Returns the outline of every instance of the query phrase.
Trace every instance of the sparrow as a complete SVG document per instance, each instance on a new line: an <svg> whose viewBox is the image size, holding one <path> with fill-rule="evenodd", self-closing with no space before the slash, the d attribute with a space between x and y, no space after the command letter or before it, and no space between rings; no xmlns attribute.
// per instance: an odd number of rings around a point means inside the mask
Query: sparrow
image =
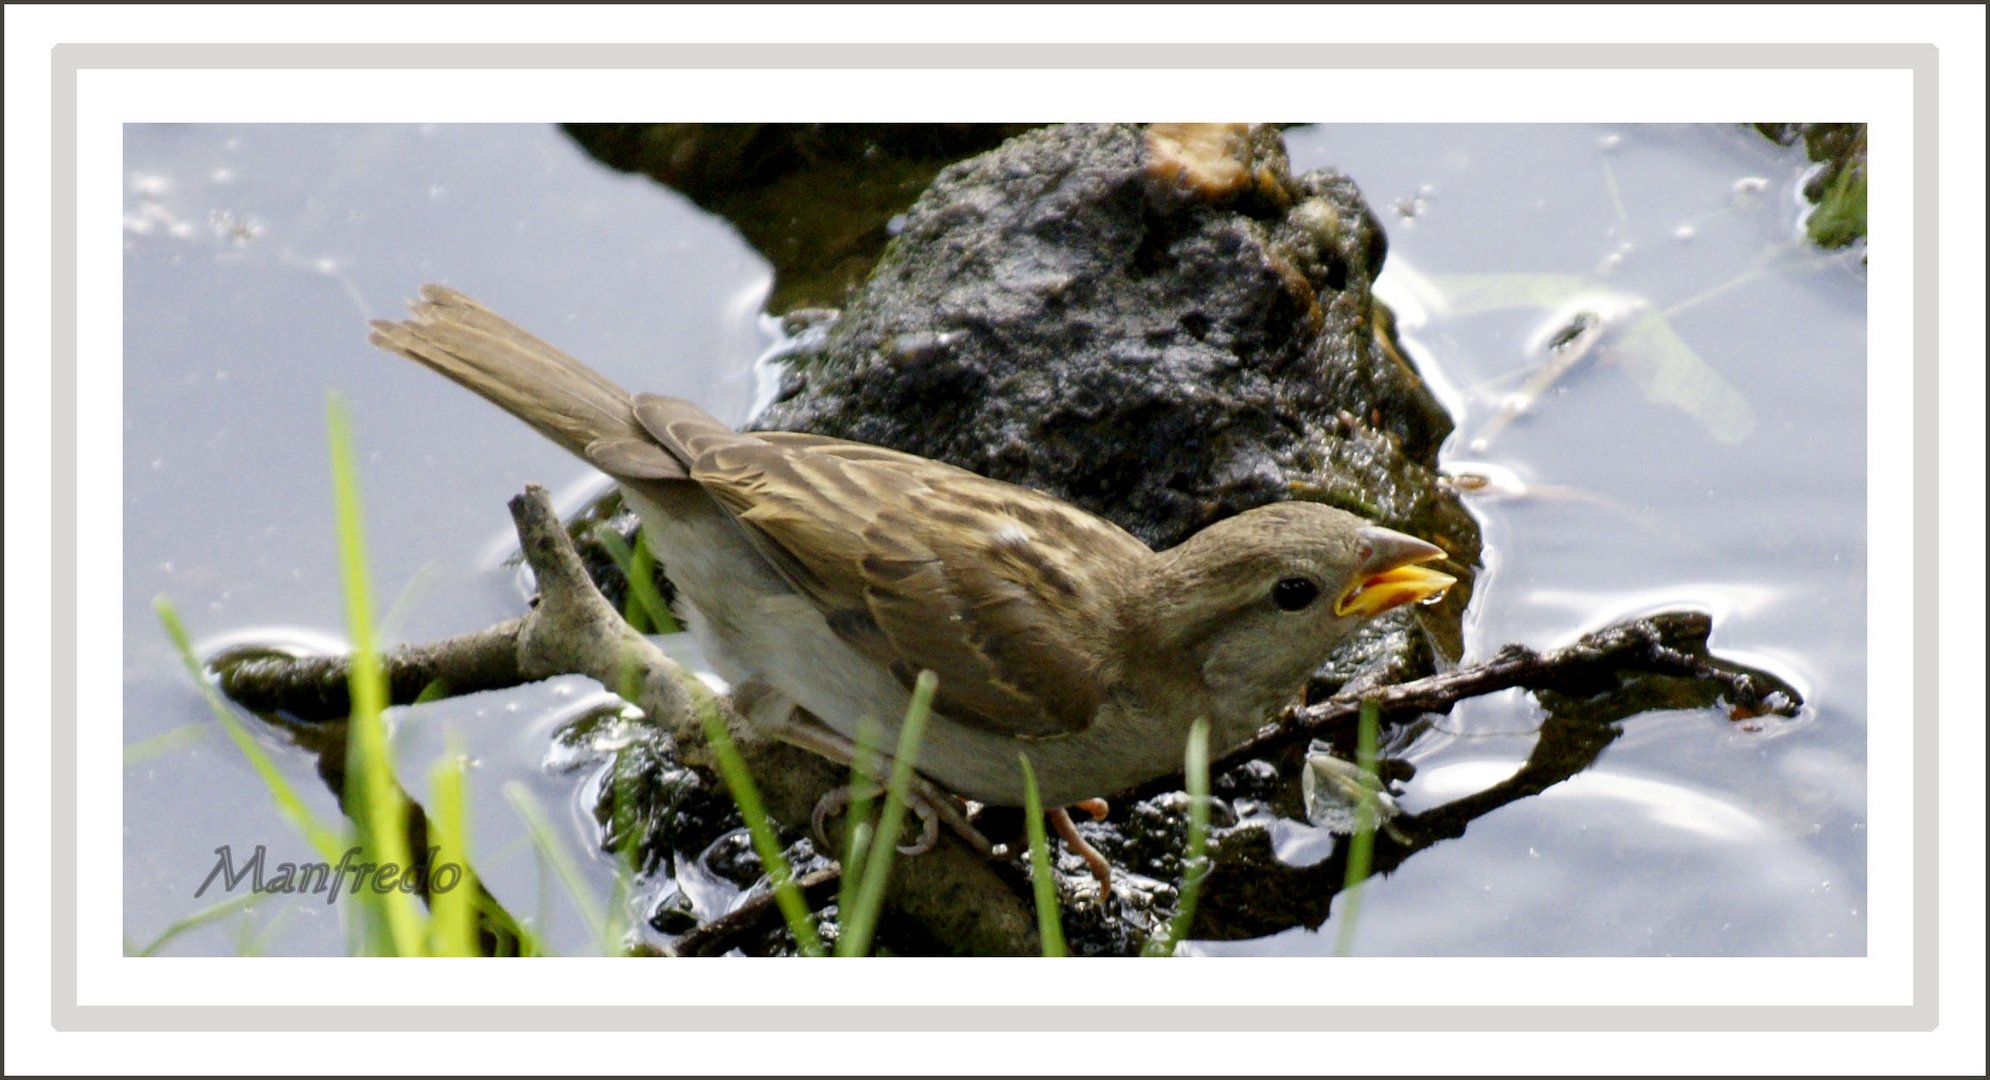
<svg viewBox="0 0 1990 1080"><path fill-rule="evenodd" d="M453 289L429 284L404 322L373 321L370 340L478 393L614 479L637 514L713 670L732 685L741 712L779 737L849 763L859 722L874 722L893 746L919 672L934 671L939 684L916 767L939 788L989 805L1024 805L1021 753L1029 756L1045 807L1066 807L1179 770L1191 724L1206 717L1213 754L1247 740L1366 618L1440 594L1455 578L1421 564L1444 557L1441 548L1320 503L1294 501L1259 507L1213 523L1173 548L1157 552L1120 527L1049 495L893 449L797 432L738 432L687 400L630 392Z"/></svg>

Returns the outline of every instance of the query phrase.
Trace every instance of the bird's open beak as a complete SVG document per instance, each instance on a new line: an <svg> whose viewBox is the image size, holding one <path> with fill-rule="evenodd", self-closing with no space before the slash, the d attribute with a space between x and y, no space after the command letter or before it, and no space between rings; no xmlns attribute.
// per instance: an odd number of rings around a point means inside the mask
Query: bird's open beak
<svg viewBox="0 0 1990 1080"><path fill-rule="evenodd" d="M1370 617L1404 605L1439 596L1457 580L1452 575L1414 565L1443 557L1446 553L1437 546L1395 531L1375 526L1367 526L1359 530L1362 554L1351 586L1337 601L1335 610L1338 615Z"/></svg>

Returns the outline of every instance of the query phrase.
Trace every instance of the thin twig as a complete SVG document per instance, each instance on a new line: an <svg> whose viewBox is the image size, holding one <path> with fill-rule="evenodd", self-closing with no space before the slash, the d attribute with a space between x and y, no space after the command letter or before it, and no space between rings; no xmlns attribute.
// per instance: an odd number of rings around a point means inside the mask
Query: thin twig
<svg viewBox="0 0 1990 1080"><path fill-rule="evenodd" d="M1341 729L1358 718L1362 700L1373 699L1383 714L1446 713L1459 701L1513 688L1590 693L1614 687L1623 673L1646 673L1711 682L1735 709L1752 714L1793 714L1802 703L1801 694L1776 676L1715 657L1706 650L1712 618L1699 611L1668 611L1612 625L1587 634L1567 646L1545 652L1511 643L1487 661L1408 682L1370 689L1295 709L1244 743L1225 752L1212 768L1217 771ZM1180 773L1150 781L1114 798L1117 803L1181 788Z"/></svg>
<svg viewBox="0 0 1990 1080"><path fill-rule="evenodd" d="M342 719L349 714L350 655L293 655L262 647L248 646L227 650L211 658L208 664L218 673L221 691L250 711L266 714L283 713L300 720L317 722ZM512 619L477 632L428 643L398 646L380 658L389 684L389 704L411 704L434 684L451 696L513 686L528 681L517 665L517 638L523 619Z"/></svg>
<svg viewBox="0 0 1990 1080"><path fill-rule="evenodd" d="M740 939L778 924L781 917L775 894L770 890L751 897L729 912L684 934L670 946L670 954L677 956L703 956L720 955L736 947ZM813 911L819 909L836 899L835 886L841 876L841 867L831 866L799 876L794 882Z"/></svg>

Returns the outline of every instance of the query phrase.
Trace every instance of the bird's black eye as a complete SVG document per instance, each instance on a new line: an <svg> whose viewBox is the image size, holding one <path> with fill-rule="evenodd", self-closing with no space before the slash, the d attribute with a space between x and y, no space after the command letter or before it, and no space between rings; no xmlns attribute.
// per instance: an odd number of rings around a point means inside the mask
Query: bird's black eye
<svg viewBox="0 0 1990 1080"><path fill-rule="evenodd" d="M1302 577L1289 577L1278 581L1273 587L1271 594L1272 601L1279 609L1290 612L1301 610L1309 605L1317 598L1321 591L1319 585L1310 579Z"/></svg>

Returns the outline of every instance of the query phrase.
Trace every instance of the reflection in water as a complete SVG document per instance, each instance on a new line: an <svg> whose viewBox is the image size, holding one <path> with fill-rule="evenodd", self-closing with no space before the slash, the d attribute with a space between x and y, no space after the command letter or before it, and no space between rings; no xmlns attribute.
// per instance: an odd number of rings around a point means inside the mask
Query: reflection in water
<svg viewBox="0 0 1990 1080"><path fill-rule="evenodd" d="M1596 828L1613 821L1652 827L1640 830L1639 845L1645 847L1664 843L1667 828L1691 834L1683 843L1765 844L1780 838L1780 834L1743 805L1728 800L1721 793L1695 790L1677 781L1632 776L1606 769L1591 769L1542 794L1541 798L1552 804L1566 804L1556 811ZM1424 800L1443 799L1483 790L1510 779L1523 763L1515 761L1472 761L1452 764L1420 773L1414 785Z"/></svg>

